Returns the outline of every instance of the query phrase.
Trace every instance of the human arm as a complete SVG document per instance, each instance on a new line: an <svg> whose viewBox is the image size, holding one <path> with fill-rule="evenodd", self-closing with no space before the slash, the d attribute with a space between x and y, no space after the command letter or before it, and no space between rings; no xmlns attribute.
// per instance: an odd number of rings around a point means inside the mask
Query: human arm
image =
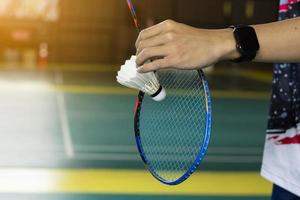
<svg viewBox="0 0 300 200"><path fill-rule="evenodd" d="M240 56L236 48L236 43L234 38L232 29L199 29L169 20L146 29L141 32L136 42L137 54L137 62L140 72L144 72L151 71L163 68L170 68L189 69L202 68L224 60L232 60ZM256 31L258 39L260 44L260 48L254 61L265 62L296 62L300 61L300 18L296 18L284 21L252 26ZM145 62L151 58L155 58L153 62Z"/></svg>

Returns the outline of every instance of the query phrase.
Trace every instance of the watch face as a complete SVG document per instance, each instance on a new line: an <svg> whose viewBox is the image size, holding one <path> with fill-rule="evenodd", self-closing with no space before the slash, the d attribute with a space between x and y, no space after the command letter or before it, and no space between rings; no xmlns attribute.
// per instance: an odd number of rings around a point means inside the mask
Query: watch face
<svg viewBox="0 0 300 200"><path fill-rule="evenodd" d="M239 48L245 51L255 51L255 52L259 50L259 43L257 39L257 37L255 31L252 27L242 27L240 28L235 29L235 35L239 37L236 37L237 41L238 39Z"/></svg>

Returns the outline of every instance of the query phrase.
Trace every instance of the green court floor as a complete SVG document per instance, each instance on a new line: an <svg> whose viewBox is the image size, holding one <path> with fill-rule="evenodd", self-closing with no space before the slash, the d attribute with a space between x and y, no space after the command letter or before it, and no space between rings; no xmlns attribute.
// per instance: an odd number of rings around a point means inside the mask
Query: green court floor
<svg viewBox="0 0 300 200"><path fill-rule="evenodd" d="M110 70L106 71L101 68L95 68L78 66L74 69L54 66L51 71L43 72L12 70L2 70L0 76L0 117L2 122L0 126L0 169L31 169L69 170L76 169L87 170L91 169L102 170L144 170L134 144L133 125L133 111L136 92L119 86L114 81L115 72ZM220 69L209 75L213 98L213 128L211 141L207 157L199 168L199 172L220 172L224 173L245 172L259 172L262 155L268 107L269 76L253 71L243 71L232 74ZM64 193L48 190L31 194L17 189L7 190L0 185L0 199L72 199L76 200L103 199L201 199L208 200L231 199L236 200L257 199L267 199L268 192L250 192L248 196L246 191L241 197L238 193L227 194L220 192L221 196L211 194L207 195L203 194L179 196L172 195L160 196L161 192L148 194L135 193L125 194L114 191L107 193L99 188L100 193L81 192L62 190ZM122 185L115 185L115 187L122 187ZM144 184L143 179L140 184ZM197 184L197 180L193 184Z"/></svg>

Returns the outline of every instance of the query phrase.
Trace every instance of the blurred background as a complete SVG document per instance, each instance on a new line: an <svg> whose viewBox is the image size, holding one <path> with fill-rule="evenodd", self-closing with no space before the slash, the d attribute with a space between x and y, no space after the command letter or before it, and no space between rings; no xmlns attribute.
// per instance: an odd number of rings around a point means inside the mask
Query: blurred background
<svg viewBox="0 0 300 200"><path fill-rule="evenodd" d="M244 64L220 63L206 70L213 97L213 127L211 143L207 156L196 174L180 186L172 187L161 185L147 172L140 159L135 146L133 131L133 111L136 91L124 88L116 83L115 78L119 66L135 52L134 43L137 35L125 0L0 0L0 171L0 199L61 199L83 200L106 199L202 199L206 200L219 199L241 200L252 199L269 199L271 185L259 176L268 110L268 103L272 74L272 64L248 63ZM170 19L201 28L223 28L233 24L248 24L272 22L277 19L278 0L134 0L141 25L145 27Z"/></svg>

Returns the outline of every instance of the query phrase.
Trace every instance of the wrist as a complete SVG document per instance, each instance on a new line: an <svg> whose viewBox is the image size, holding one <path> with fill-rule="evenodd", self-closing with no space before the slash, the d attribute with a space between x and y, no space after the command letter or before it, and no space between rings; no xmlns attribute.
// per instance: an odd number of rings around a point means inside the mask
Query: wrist
<svg viewBox="0 0 300 200"><path fill-rule="evenodd" d="M235 40L233 32L231 28L226 28L228 29L224 29L220 30L221 37L219 37L223 40L220 42L220 46L222 47L219 48L221 52L220 53L220 61L223 61L234 60L240 57L240 53L238 51L236 47L236 40Z"/></svg>

